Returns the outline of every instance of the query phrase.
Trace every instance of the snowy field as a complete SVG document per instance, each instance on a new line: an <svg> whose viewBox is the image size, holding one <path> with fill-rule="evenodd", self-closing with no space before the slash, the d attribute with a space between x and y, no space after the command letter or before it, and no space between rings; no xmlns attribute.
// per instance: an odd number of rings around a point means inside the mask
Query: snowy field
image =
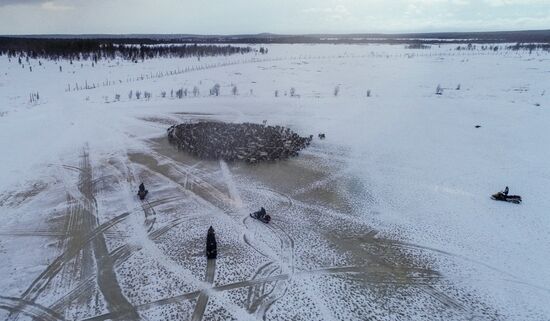
<svg viewBox="0 0 550 321"><path fill-rule="evenodd" d="M0 57L0 276L0 319L11 320L376 320L550 320L550 199L546 194L550 189L550 53L504 51L455 51L452 45L422 50L406 49L402 46L362 45L271 45L267 55L252 54L198 59L159 59L136 63L121 61L80 62L22 61ZM203 120L266 123L286 126L304 136L314 134L314 142L296 158L262 165L201 161L174 149L166 140L166 129L173 124ZM206 232L211 224L216 230L219 257L207 263L204 253ZM492 201L489 196L507 186L525 200L519 205ZM275 220L267 226L247 216L263 205ZM135 194L142 180L150 191L144 203ZM187 87L190 96L178 99L170 93ZM218 82L222 93L216 98L207 93ZM151 99L136 99L136 91L152 93ZM30 94L39 92L39 99L30 103ZM443 95L434 95L438 84L444 89ZM201 91L196 97L190 93L195 86ZM317 139L318 133L326 133L326 140Z"/></svg>

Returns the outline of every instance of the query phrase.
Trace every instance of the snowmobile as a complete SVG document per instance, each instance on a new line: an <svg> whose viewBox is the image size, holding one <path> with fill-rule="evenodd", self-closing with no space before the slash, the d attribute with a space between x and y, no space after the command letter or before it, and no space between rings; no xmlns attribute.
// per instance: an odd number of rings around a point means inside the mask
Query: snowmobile
<svg viewBox="0 0 550 321"><path fill-rule="evenodd" d="M502 191L492 195L491 197L493 200L502 201L508 202L516 204L521 204L522 200L521 196L517 195L508 195L509 189L507 185L506 188Z"/></svg>
<svg viewBox="0 0 550 321"><path fill-rule="evenodd" d="M206 253L207 259L216 259L217 257L217 244L215 236L215 232L212 226L211 225L209 229L208 229L206 245Z"/></svg>
<svg viewBox="0 0 550 321"><path fill-rule="evenodd" d="M144 200L147 194L148 194L148 190L146 190L143 183L141 183L139 187L138 195L140 199L140 200Z"/></svg>
<svg viewBox="0 0 550 321"><path fill-rule="evenodd" d="M257 219L267 224L268 223L272 220L271 219L270 215L268 215L263 207L258 211L253 213L250 213L250 216L255 219Z"/></svg>

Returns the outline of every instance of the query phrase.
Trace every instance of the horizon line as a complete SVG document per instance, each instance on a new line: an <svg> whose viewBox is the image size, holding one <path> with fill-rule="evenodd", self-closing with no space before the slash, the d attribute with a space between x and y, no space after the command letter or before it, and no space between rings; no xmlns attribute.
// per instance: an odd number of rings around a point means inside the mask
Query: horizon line
<svg viewBox="0 0 550 321"><path fill-rule="evenodd" d="M437 34L480 34L503 33L532 32L550 32L550 28L548 29L517 29L513 30L469 31L425 31L417 32L413 31L409 32L368 32L326 33L322 32L314 33L273 33L269 32L249 33L225 34L211 33L213 34L187 33L49 33L41 34L37 33L19 34L0 34L0 37L7 37L60 36L71 36L75 37L82 36L176 36L199 37L233 37L256 36L331 36L378 35L394 36L405 35L423 35L428 34L432 35Z"/></svg>

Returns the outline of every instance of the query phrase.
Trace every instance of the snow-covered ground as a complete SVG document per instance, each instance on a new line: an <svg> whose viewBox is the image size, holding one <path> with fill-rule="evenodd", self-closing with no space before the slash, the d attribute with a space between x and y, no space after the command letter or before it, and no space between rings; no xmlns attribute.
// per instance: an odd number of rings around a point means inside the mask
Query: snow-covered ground
<svg viewBox="0 0 550 321"><path fill-rule="evenodd" d="M412 51L401 46L365 45L271 45L268 54L194 59L158 59L135 64L128 62L81 62L22 61L0 57L0 273L0 318L85 319L158 319L377 320L550 320L550 199L545 195L550 189L550 53L455 51L451 45ZM170 124L203 119L285 125L304 135L326 133L327 140L317 140L295 160L257 166L200 161L171 148L164 137ZM203 256L206 231L209 225L216 227L220 257L212 267ZM522 205L494 202L488 196L507 186L525 199ZM247 216L262 205L274 215L274 225L264 226ZM171 98L171 90L200 88L198 97ZM144 181L151 193L143 204L134 195L140 181ZM219 82L222 96L209 97L209 89ZM135 91L152 92L151 100L136 99ZM39 101L30 103L29 94L39 92ZM443 96L434 95L438 85L444 88ZM232 85L238 87L238 95L231 94Z"/></svg>

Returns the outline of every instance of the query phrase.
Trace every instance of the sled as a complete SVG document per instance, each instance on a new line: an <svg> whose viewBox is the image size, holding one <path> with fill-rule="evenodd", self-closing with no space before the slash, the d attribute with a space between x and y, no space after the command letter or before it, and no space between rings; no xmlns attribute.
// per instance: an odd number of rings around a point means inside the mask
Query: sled
<svg viewBox="0 0 550 321"><path fill-rule="evenodd" d="M140 199L140 200L144 200L147 194L148 194L148 190L142 190L144 191L140 191L139 190L138 195Z"/></svg>

